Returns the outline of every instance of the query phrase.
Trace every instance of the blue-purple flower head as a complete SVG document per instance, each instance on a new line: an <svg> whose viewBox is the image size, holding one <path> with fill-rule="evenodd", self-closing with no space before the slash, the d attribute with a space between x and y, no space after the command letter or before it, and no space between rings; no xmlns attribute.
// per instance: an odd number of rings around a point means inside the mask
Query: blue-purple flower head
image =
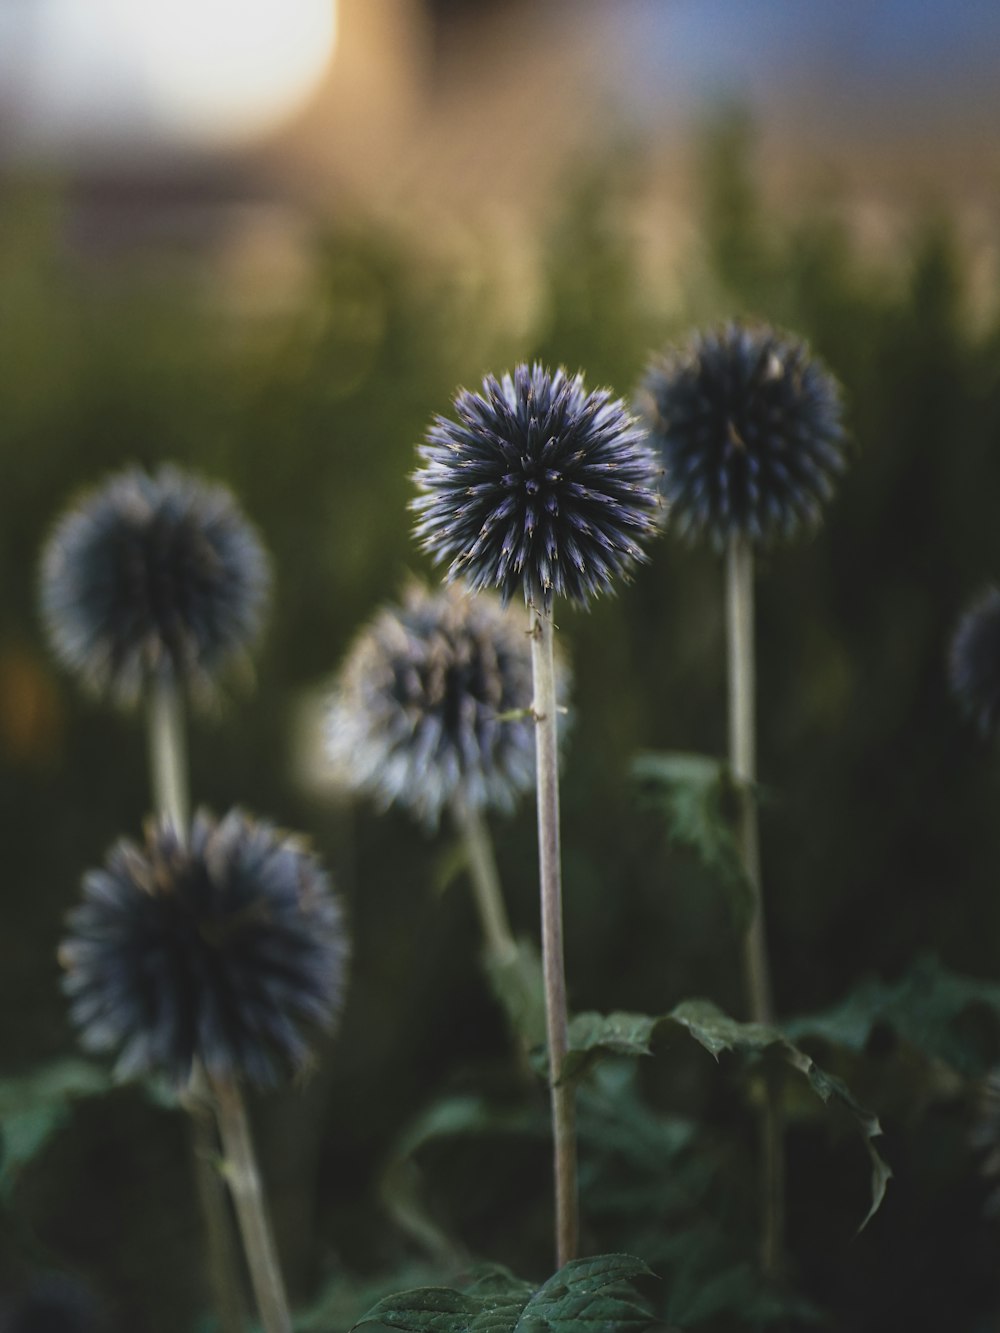
<svg viewBox="0 0 1000 1333"><path fill-rule="evenodd" d="M268 560L259 540L226 487L205 482L169 465L151 474L137 467L115 475L70 508L57 524L44 550L41 571L41 598L44 621L56 654L96 692L122 703L134 703L149 683L158 679L186 685L198 693L210 693L221 670L244 653L259 630L270 581Z"/></svg>
<svg viewBox="0 0 1000 1333"><path fill-rule="evenodd" d="M951 686L960 703L977 724L983 735L993 736L1000 726L1000 587L991 586L975 601L960 620L951 643L949 658L949 673Z"/></svg>
<svg viewBox="0 0 1000 1333"><path fill-rule="evenodd" d="M342 1004L349 947L341 912L320 862L299 841L235 809L219 822L202 811L195 817L187 844L169 821L149 821L141 845L124 838L112 848L104 867L84 876L82 904L69 915L69 932L60 949L73 1020L85 1049L116 1055L116 1072L121 1078L159 1073L184 1090L198 1066L218 1080L240 1079L263 1086L307 1062L313 1035L332 1026Z"/></svg>
<svg viewBox="0 0 1000 1333"><path fill-rule="evenodd" d="M408 589L401 605L384 608L358 636L346 658L330 710L327 731L328 754L349 785L373 797L382 809L397 803L430 827L436 826L443 808L458 800L471 807L508 810L534 782L535 728L529 712L533 693L530 641L521 616L488 595L474 596L450 586L433 593L416 584ZM559 665L557 678L564 689L566 673Z"/></svg>
<svg viewBox="0 0 1000 1333"><path fill-rule="evenodd" d="M641 544L657 531L659 464L623 403L605 390L586 392L581 376L520 363L508 376L484 378L481 394L462 389L454 402L455 419L436 416L419 451L423 463L413 476L421 493L411 504L418 517L414 530L423 547L438 563L447 562L447 578L462 578L472 590L497 589L504 604L520 592L528 603L549 605L554 594L583 606L646 558Z"/></svg>
<svg viewBox="0 0 1000 1333"><path fill-rule="evenodd" d="M682 538L708 540L719 550L734 537L762 545L787 540L816 525L846 463L841 396L838 383L801 340L763 325L734 323L695 336L685 345L652 360L638 391L638 408L663 463L668 523Z"/></svg>

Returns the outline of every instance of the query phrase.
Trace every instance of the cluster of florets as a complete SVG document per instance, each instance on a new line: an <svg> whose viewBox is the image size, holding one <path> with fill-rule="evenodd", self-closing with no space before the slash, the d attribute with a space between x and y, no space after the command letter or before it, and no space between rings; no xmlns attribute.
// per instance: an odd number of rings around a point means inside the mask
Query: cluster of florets
<svg viewBox="0 0 1000 1333"><path fill-rule="evenodd" d="M452 587L433 593L413 584L399 605L384 608L357 638L346 659L328 716L328 754L351 785L373 796L382 808L398 803L432 827L437 824L442 809L458 798L471 807L508 809L534 779L534 726L530 711L533 689L530 645L524 621L489 595L474 597Z"/></svg>
<svg viewBox="0 0 1000 1333"><path fill-rule="evenodd" d="M100 488L84 496L57 524L45 549L42 562L41 597L44 618L55 653L95 691L132 704L153 679L167 679L206 692L224 665L242 652L257 633L270 582L268 562L262 546L229 491L165 465L152 475L136 467L112 477Z"/></svg>
<svg viewBox="0 0 1000 1333"><path fill-rule="evenodd" d="M669 526L686 539L706 538L719 549L736 536L761 545L788 539L817 524L846 460L839 385L801 341L763 325L732 324L694 337L689 343L652 361L638 391L638 408L662 460Z"/></svg>
<svg viewBox="0 0 1000 1333"><path fill-rule="evenodd" d="M194 819L188 840L169 821L149 822L142 844L123 839L113 847L103 868L85 875L82 902L69 916L69 933L60 951L72 1016L85 1048L117 1055L116 1074L125 1077L163 1072L179 1089L187 1086L199 1066L215 1079L244 1078L259 1085L269 1085L283 1069L299 1067L308 1059L310 1034L332 1025L341 1005L348 951L341 911L318 859L298 841L235 810L218 822L202 811Z"/></svg>
<svg viewBox="0 0 1000 1333"><path fill-rule="evenodd" d="M487 375L480 394L462 389L454 401L455 420L437 415L419 452L423 464L413 476L421 493L411 504L417 516L415 531L424 549L439 563L447 562L447 578L461 577L473 591L495 588L505 603L519 593L530 603L548 607L554 594L583 606L645 558L640 544L656 531L659 503L657 484L659 467L639 428L622 403L605 390L586 392L581 376L522 364L500 379Z"/></svg>

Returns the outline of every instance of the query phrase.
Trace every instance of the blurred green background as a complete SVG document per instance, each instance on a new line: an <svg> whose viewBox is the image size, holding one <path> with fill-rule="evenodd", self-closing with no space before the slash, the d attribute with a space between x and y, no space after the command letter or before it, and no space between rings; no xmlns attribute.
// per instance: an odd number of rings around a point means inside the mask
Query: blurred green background
<svg viewBox="0 0 1000 1333"><path fill-rule="evenodd" d="M61 924L82 876L120 834L138 831L149 801L141 724L87 702L48 659L35 605L37 555L51 522L74 492L124 464L177 460L231 484L273 554L276 595L254 687L191 726L194 797L219 811L238 803L312 835L346 901L354 940L353 980L342 1029L307 1085L254 1103L283 1255L300 1302L340 1281L344 1311L365 1281L462 1256L495 1258L539 1280L549 1271L545 1146L431 1152L416 1175L386 1183L385 1169L407 1124L444 1092L510 1088L512 1059L503 1017L479 968L476 922L460 880L442 887L450 837L427 838L401 814L378 815L335 792L315 770L317 703L357 629L414 571L434 577L414 547L407 510L416 441L458 387L527 357L565 365L629 398L650 352L691 329L732 315L757 315L803 334L843 383L855 458L815 539L760 560L758 590L760 760L765 891L778 1013L787 1017L833 1004L865 975L896 978L922 953L972 975L1000 979L1000 761L961 718L946 686L946 647L960 609L1000 567L996 511L1000 438L1000 280L975 257L948 208L913 209L892 248L866 246L836 189L791 214L760 197L753 123L731 110L705 124L696 143L693 227L668 291L654 279L633 223L639 209L652 226L641 158L624 142L568 170L527 264L513 264L470 227L459 268L406 221L348 209L307 236L295 295L249 318L202 253L175 247L108 258L79 249L62 188L35 175L9 181L0 201L0 449L3 459L0 582L0 794L5 852L0 940L0 1060L10 1077L73 1051L55 960ZM663 1012L683 997L701 994L740 1014L739 950L722 891L689 855L673 850L628 777L633 754L650 749L725 750L725 693L720 561L661 538L632 585L584 614L563 608L557 618L574 670L574 729L565 755L563 832L568 976L572 1007ZM994 1257L1000 1243L969 1136L970 1105L937 1084L918 1106L889 1055L862 1072L859 1094L881 1113L896 1181L871 1228L852 1239L867 1202L865 1158L814 1133L791 1142L789 1189L796 1270L839 1329L983 1327L999 1307ZM96 1289L115 1328L154 1333L188 1327L204 1302L194 1191L182 1118L126 1090L78 1102L66 1129L19 1175L1 1213L0 1284L17 1294L40 1269L67 1270ZM682 1056L651 1078L650 1096L750 1143L753 1119L708 1059ZM536 935L535 813L527 806L494 827L503 878L517 931ZM626 1248L612 1223L589 1220L589 1247ZM410 1191L424 1200L448 1244L409 1217ZM913 1278L933 1271L935 1296Z"/></svg>

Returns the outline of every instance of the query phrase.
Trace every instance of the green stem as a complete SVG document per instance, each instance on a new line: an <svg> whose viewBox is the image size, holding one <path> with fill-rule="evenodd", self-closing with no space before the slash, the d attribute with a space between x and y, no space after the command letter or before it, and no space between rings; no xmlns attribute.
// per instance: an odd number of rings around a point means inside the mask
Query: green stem
<svg viewBox="0 0 1000 1333"><path fill-rule="evenodd" d="M543 610L540 605L530 607L536 749L537 791L543 961L550 1092L553 1122L557 1268L576 1258L578 1238L578 1213L574 1089L562 1078L568 1044L568 1025L562 923L556 688L552 613Z"/></svg>
<svg viewBox="0 0 1000 1333"><path fill-rule="evenodd" d="M747 1003L752 1021L772 1025L774 1016L763 906L757 807L753 789L756 782L755 661L754 638L754 566L752 545L743 537L733 537L728 547L726 573L726 612L729 673L729 745L732 774L740 789L740 810L737 834L742 859L753 897L752 919L744 938L744 966ZM776 1273L782 1267L784 1247L784 1160L780 1107L775 1087L768 1082L760 1120L762 1211L761 1263L765 1272Z"/></svg>
<svg viewBox="0 0 1000 1333"><path fill-rule="evenodd" d="M451 803L452 817L463 839L468 860L469 875L487 953L492 961L500 965L507 963L517 952L517 946L510 927L489 831L480 810L466 802L460 793L456 793Z"/></svg>
<svg viewBox="0 0 1000 1333"><path fill-rule="evenodd" d="M218 1169L219 1146L217 1132L209 1107L201 1095L194 1095L188 1106L195 1171L195 1180L206 1238L209 1258L208 1268L214 1303L222 1333L242 1333L245 1326L245 1309L242 1290L238 1277L238 1261L224 1183Z"/></svg>
<svg viewBox="0 0 1000 1333"><path fill-rule="evenodd" d="M214 1080L211 1084L225 1159L225 1171L234 1203L258 1310L265 1333L291 1333L291 1319L275 1245L270 1225L242 1095L235 1080Z"/></svg>
<svg viewBox="0 0 1000 1333"><path fill-rule="evenodd" d="M182 701L176 686L167 680L159 679L151 686L148 703L149 751L154 808L158 817L169 819L182 838L186 842L190 814L187 777L187 762Z"/></svg>
<svg viewBox="0 0 1000 1333"><path fill-rule="evenodd" d="M243 1296L225 1187L217 1171L218 1142L213 1124L198 1105L197 1086L188 1105L197 1190L207 1245L207 1267L213 1303L224 1333L241 1333L244 1327ZM147 709L150 771L155 813L159 818L169 820L184 843L187 839L190 819L183 706L179 692L172 682L159 679L150 688Z"/></svg>

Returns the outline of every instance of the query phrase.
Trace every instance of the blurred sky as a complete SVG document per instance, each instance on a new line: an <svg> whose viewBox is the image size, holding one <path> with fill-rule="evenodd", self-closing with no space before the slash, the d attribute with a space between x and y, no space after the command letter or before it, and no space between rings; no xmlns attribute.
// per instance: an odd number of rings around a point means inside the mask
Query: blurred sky
<svg viewBox="0 0 1000 1333"><path fill-rule="evenodd" d="M815 115L870 116L873 108L888 115L927 117L941 113L943 101L976 111L995 106L1000 67L1000 4L995 0L627 0L620 10L624 55L635 76L629 81L630 94L655 109L665 103L689 103L714 95L736 95L765 104L812 105Z"/></svg>

